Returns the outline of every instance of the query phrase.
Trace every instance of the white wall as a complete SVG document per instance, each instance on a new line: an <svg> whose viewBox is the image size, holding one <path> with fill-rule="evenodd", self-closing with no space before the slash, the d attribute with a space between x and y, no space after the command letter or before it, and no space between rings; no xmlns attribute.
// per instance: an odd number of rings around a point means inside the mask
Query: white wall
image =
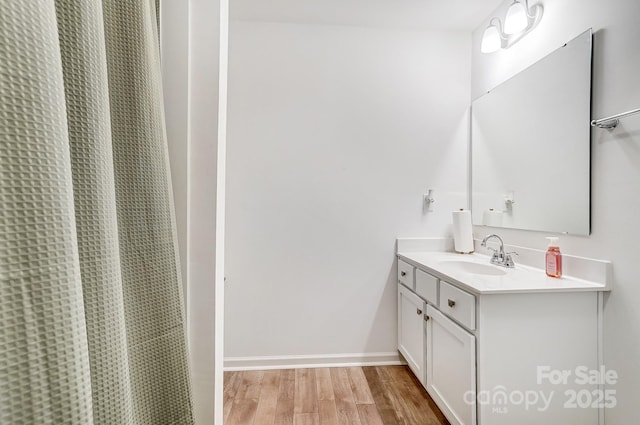
<svg viewBox="0 0 640 425"><path fill-rule="evenodd" d="M448 234L451 209L467 206L467 139L470 69L470 34L459 32L413 32L352 27L232 21L230 40L229 115L227 218L225 357L242 357L370 353L396 353L396 273L393 261L396 237L436 236ZM434 213L423 212L422 195L426 188L437 189Z"/></svg>
<svg viewBox="0 0 640 425"><path fill-rule="evenodd" d="M616 130L609 132L599 129L592 129L592 233L590 237L561 237L561 248L565 253L612 260L615 278L613 291L605 300L604 359L607 367L617 370L620 376L619 384L612 388L617 389L617 407L607 411L605 416L607 424L623 424L638 423L640 415L636 404L640 391L640 309L636 306L640 298L640 286L638 282L638 253L636 245L640 239L638 220L640 184L640 116L625 118ZM538 27L510 49L487 55L481 54L479 50L481 38L486 22L473 33L472 94L474 98L552 51L590 27L595 30L592 110L593 118L599 118L640 107L640 50L638 43L640 39L640 2L633 0L598 1L594 0L544 0L544 17ZM506 243L543 249L545 245L544 233L500 230ZM504 17L510 0L505 0L501 8L490 16ZM481 236L486 230L477 227L475 232Z"/></svg>

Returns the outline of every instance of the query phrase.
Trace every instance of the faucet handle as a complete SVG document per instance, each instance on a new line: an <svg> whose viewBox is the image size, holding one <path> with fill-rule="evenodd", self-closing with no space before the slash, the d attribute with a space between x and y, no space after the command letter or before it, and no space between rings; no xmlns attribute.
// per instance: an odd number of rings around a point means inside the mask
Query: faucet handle
<svg viewBox="0 0 640 425"><path fill-rule="evenodd" d="M486 242L483 246L482 244L483 247L492 252L494 257L496 257L499 255L500 255L501 250L499 249L494 248L490 246L487 246Z"/></svg>
<svg viewBox="0 0 640 425"><path fill-rule="evenodd" d="M512 251L513 252L509 252L505 253L504 264L505 267L511 268L515 267L515 264L512 257L512 254L515 254L517 256L519 255L518 252Z"/></svg>
<svg viewBox="0 0 640 425"><path fill-rule="evenodd" d="M502 254L500 250L487 246L484 247L492 252L492 261L502 261Z"/></svg>

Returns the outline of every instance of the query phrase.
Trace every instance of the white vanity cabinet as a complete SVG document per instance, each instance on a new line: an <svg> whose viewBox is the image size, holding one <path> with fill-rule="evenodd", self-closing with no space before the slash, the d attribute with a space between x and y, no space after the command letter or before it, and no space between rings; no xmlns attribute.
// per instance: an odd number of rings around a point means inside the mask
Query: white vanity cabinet
<svg viewBox="0 0 640 425"><path fill-rule="evenodd" d="M430 305L427 307L426 336L426 347L427 351L426 360L427 377L426 388L448 418L454 417L455 421L450 422L466 425L476 424L476 408L473 395L476 388L476 357L475 336L468 332L441 313L434 307ZM465 395L471 395L468 399Z"/></svg>
<svg viewBox="0 0 640 425"><path fill-rule="evenodd" d="M434 305L438 305L438 278L417 269L408 269L406 263L402 263L399 267L398 300L398 349L417 378L427 390L451 423L455 425L476 425L476 408L473 395L476 388L476 355L475 336L439 311ZM440 292L440 298L445 297L446 308L451 317L457 319L461 317L463 322L469 322L472 313L475 328L475 297L453 287ZM470 403L465 401L465 395L471 391ZM407 280L407 276L415 276L416 283ZM406 286L408 286L422 295L420 297Z"/></svg>
<svg viewBox="0 0 640 425"><path fill-rule="evenodd" d="M408 365L420 382L425 386L425 333L423 325L426 305L424 301L403 285L399 283L398 288L398 348L400 352L406 360Z"/></svg>
<svg viewBox="0 0 640 425"><path fill-rule="evenodd" d="M596 403L600 388L597 384L578 382L578 370L598 371L598 334L601 324L598 320L602 303L601 293L578 281L579 290L509 288L499 291L494 288L472 290L474 284L483 283L481 278L456 278L403 256L398 275L398 348L411 369L452 425L564 425L568 424L597 425L602 410L596 405L586 408L575 408L570 400L577 395L588 396ZM568 377L562 382L553 381L560 373ZM560 285L560 281L543 281L549 285ZM564 284L573 284L565 279Z"/></svg>

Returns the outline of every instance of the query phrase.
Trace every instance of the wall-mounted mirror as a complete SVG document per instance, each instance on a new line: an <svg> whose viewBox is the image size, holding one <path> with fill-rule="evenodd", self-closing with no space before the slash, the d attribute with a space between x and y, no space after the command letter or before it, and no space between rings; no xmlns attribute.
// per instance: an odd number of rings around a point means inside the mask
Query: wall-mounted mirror
<svg viewBox="0 0 640 425"><path fill-rule="evenodd" d="M590 127L592 34L589 30L486 94L472 102L472 207L474 224L489 226L585 235L590 234Z"/></svg>

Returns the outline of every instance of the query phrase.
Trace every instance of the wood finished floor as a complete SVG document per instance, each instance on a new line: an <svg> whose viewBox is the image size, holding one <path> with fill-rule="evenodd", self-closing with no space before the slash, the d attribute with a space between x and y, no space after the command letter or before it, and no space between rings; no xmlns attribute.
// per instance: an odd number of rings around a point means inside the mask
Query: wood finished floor
<svg viewBox="0 0 640 425"><path fill-rule="evenodd" d="M301 369L231 372L224 372L224 425L450 425L427 393L406 366Z"/></svg>

